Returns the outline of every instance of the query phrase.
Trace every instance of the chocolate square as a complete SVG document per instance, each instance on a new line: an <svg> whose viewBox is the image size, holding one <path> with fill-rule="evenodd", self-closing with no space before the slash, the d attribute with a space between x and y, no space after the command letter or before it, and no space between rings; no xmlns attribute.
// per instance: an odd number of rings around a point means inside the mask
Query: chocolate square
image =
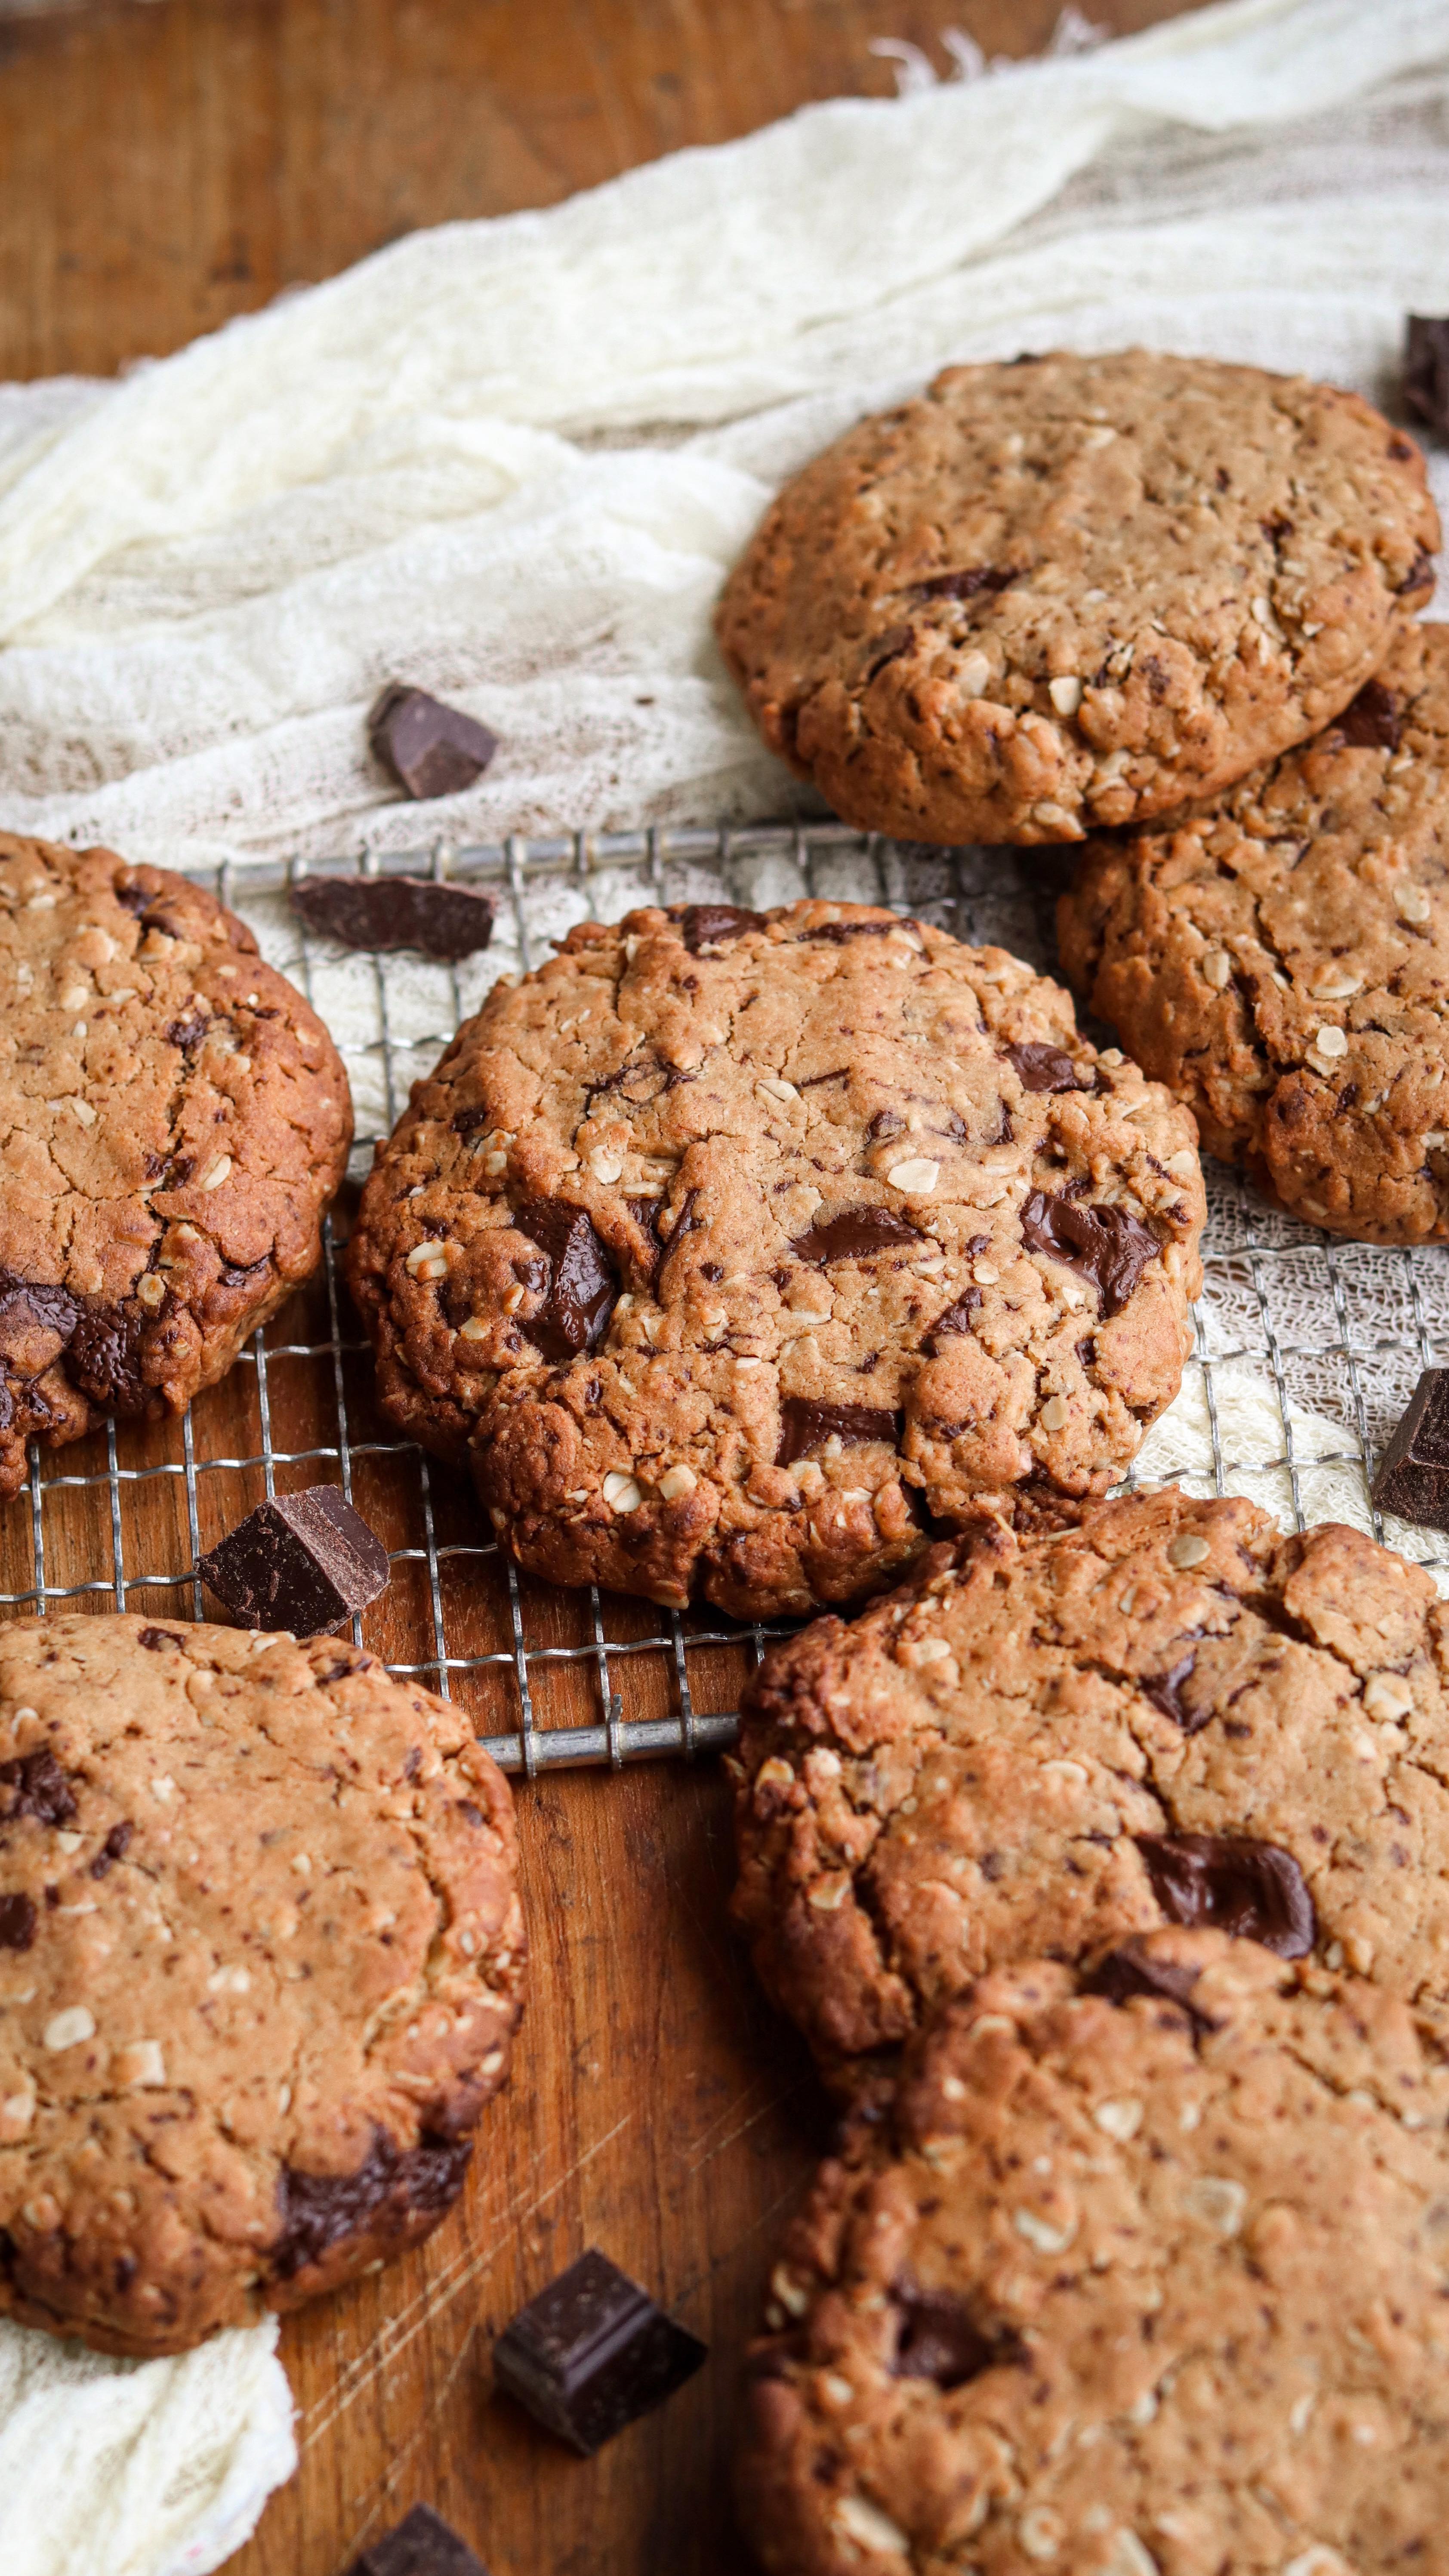
<svg viewBox="0 0 1449 2576"><path fill-rule="evenodd" d="M414 800L430 800L457 793L471 786L486 769L497 748L497 738L475 720L418 688L392 683L374 704L367 723L373 754Z"/></svg>
<svg viewBox="0 0 1449 2576"><path fill-rule="evenodd" d="M495 898L479 885L407 875L306 878L292 886L290 907L311 931L346 948L377 953L410 949L442 962L454 963L489 946L496 913Z"/></svg>
<svg viewBox="0 0 1449 2576"><path fill-rule="evenodd" d="M596 2249L590 2249L516 2316L494 2348L495 2384L522 2403L538 2422L583 2456L590 2456L629 2423L664 2400L702 2365L707 2348L659 2309L649 2295Z"/></svg>
<svg viewBox="0 0 1449 2576"><path fill-rule="evenodd" d="M386 1549L337 1487L318 1486L262 1503L198 1563L198 1571L204 1583L244 1627L288 1630L299 1638L333 1631L385 1590L391 1572Z"/></svg>
<svg viewBox="0 0 1449 2576"><path fill-rule="evenodd" d="M1424 1526L1449 1530L1449 1367L1425 1370L1384 1454L1373 1484L1373 1499L1380 1509Z"/></svg>
<svg viewBox="0 0 1449 2576"><path fill-rule="evenodd" d="M352 2564L347 2576L489 2576L481 2561L431 2507L420 2503L389 2533L367 2547Z"/></svg>
<svg viewBox="0 0 1449 2576"><path fill-rule="evenodd" d="M1441 440L1449 440L1449 319L1411 315L1407 317L1403 391L1406 408L1429 426Z"/></svg>

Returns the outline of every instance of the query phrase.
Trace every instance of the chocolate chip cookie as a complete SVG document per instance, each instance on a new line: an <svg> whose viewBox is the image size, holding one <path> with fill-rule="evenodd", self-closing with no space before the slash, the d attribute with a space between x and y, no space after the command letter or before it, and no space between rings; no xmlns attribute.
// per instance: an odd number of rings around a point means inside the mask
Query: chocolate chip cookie
<svg viewBox="0 0 1449 2576"><path fill-rule="evenodd" d="M502 1541L526 1569L567 1585L594 1581L680 1608L700 1596L744 1616L854 1598L921 1552L927 1511L955 1525L1014 1505L1052 1511L1105 1489L1179 1385L1204 1205L1190 1119L1114 1052L1101 1057L1079 1036L1063 993L1008 956L870 907L811 902L766 914L702 905L574 928L553 961L513 989L495 988L379 1151L349 1251L349 1279L375 1345L383 1407L402 1431L472 1469Z"/></svg>
<svg viewBox="0 0 1449 2576"><path fill-rule="evenodd" d="M1331 728L1215 804L1196 807L1169 828L1091 846L1059 911L1062 961L1095 1010L1118 1026L1135 1057L1192 1106L1209 1149L1241 1164L1294 1215L1358 1239L1391 1244L1449 1240L1449 624L1404 630L1380 671Z"/></svg>
<svg viewBox="0 0 1449 2576"><path fill-rule="evenodd" d="M168 2354L329 2288L431 2230L462 2187L477 2113L505 2078L524 1956L510 1792L458 1712L336 1640L78 1614L0 1626L0 2311L117 2354Z"/></svg>
<svg viewBox="0 0 1449 2576"><path fill-rule="evenodd" d="M1373 675L1407 614L1428 602L1439 526L1418 447L1356 395L1239 366L1133 351L1103 357L1066 354L947 369L921 399L859 424L806 468L777 499L722 594L718 640L765 740L855 825L931 842L1061 842L1156 815L1219 789L1329 722Z"/></svg>
<svg viewBox="0 0 1449 2576"><path fill-rule="evenodd" d="M174 873L129 864L105 848L80 852L0 833L0 1496L23 1483L27 1439L54 1447L81 1437L107 1416L175 1413L228 1369L245 1339L318 1263L320 1220L344 1173L352 1119L345 1071L323 1025L298 993L258 958L251 932L208 894Z"/></svg>
<svg viewBox="0 0 1449 2576"><path fill-rule="evenodd" d="M882 2068L929 2010L1002 1961L1040 1954L1066 1959L1163 1923L1218 1925L1287 1957L1345 1963L1449 2022L1449 1704L1442 1674L1449 1618L1429 1575L1349 1528L1330 1524L1288 1539L1245 1500L1197 1502L1172 1489L1108 1503L1055 1539L991 1532L846 1627L829 1618L771 1650L748 1694L739 1757L737 1915L769 1992L801 2024L833 2082L848 2088Z"/></svg>
<svg viewBox="0 0 1449 2576"><path fill-rule="evenodd" d="M1043 1961L986 1977L917 2044L887 2124L853 2123L842 2156L824 2166L771 2280L773 2333L751 2355L739 2482L745 2528L770 2576L1039 2576L1378 2576L1448 2567L1449 2418L1443 2405L1448 2068L1401 1999L1351 1978L1292 1969L1255 1944L1181 1930L1144 1935L1085 1977Z"/></svg>

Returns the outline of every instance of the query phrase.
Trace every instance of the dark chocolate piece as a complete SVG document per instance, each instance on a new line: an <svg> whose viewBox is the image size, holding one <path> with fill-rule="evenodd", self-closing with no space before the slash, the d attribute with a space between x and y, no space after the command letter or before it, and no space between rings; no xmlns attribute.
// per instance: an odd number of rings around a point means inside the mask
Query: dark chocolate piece
<svg viewBox="0 0 1449 2576"><path fill-rule="evenodd" d="M374 2141L362 2166L345 2174L313 2174L283 2166L277 2182L278 2234L268 2251L272 2273L285 2280L320 2260L334 2243L363 2234L398 2235L416 2214L432 2215L446 2210L461 2191L472 2149L471 2137L445 2138L425 2133L417 2147L401 2151L386 2132L375 2128Z"/></svg>
<svg viewBox="0 0 1449 2576"><path fill-rule="evenodd" d="M99 1305L80 1309L64 1360L67 1374L93 1402L124 1415L143 1411L149 1392L142 1371L142 1347L145 1319L140 1311L130 1312L116 1305Z"/></svg>
<svg viewBox="0 0 1449 2576"><path fill-rule="evenodd" d="M879 1440L894 1447L899 1437L903 1418L896 1412L857 1406L817 1402L810 1399L790 1397L781 1400L781 1430L775 1463L781 1467L802 1459L821 1447L830 1436L837 1436L846 1447Z"/></svg>
<svg viewBox="0 0 1449 2576"><path fill-rule="evenodd" d="M388 1584L390 1568L386 1549L337 1487L317 1486L263 1503L199 1562L197 1570L205 1583L243 1626L256 1629L284 1629L301 1638L330 1632L378 1596Z"/></svg>
<svg viewBox="0 0 1449 2576"><path fill-rule="evenodd" d="M1204 1834L1136 1837L1157 1901L1171 1922L1188 1927L1210 1925L1238 1938L1252 1939L1285 1960L1307 1956L1314 1947L1317 1930L1315 1907L1297 1861L1284 1848L1257 1839Z"/></svg>
<svg viewBox="0 0 1449 2576"><path fill-rule="evenodd" d="M38 1918L35 1904L27 1894L16 1893L0 1896L0 1947L16 1951L27 1951L33 1946Z"/></svg>
<svg viewBox="0 0 1449 2576"><path fill-rule="evenodd" d="M824 1222L812 1225L805 1234L790 1241L789 1250L798 1260L818 1265L869 1258L880 1250L903 1245L920 1246L920 1231L890 1208L869 1205L847 1210Z"/></svg>
<svg viewBox="0 0 1449 2576"><path fill-rule="evenodd" d="M1065 1262L1097 1286L1103 1318L1117 1314L1132 1296L1148 1263L1158 1256L1162 1247L1149 1227L1119 1204L1099 1203L1089 1207L1069 1197L1033 1191L1024 1202L1021 1214L1022 1238L1029 1248Z"/></svg>
<svg viewBox="0 0 1449 2576"><path fill-rule="evenodd" d="M1148 1954L1141 1936L1135 1936L1103 1958L1084 1981L1088 1991L1098 1993L1120 2004L1140 1996L1163 1998L1179 2006L1204 2030L1218 2026L1191 1999L1201 1972L1196 1968Z"/></svg>
<svg viewBox="0 0 1449 2576"><path fill-rule="evenodd" d="M1163 1675L1138 1679L1137 1685L1143 1696L1180 1727L1185 1735L1195 1734L1210 1721L1214 1712L1210 1703L1201 1713L1190 1710L1184 1705L1181 1695L1183 1686L1195 1667L1195 1653L1189 1653Z"/></svg>
<svg viewBox="0 0 1449 2576"><path fill-rule="evenodd" d="M1379 1508L1426 1527L1449 1528L1449 1367L1425 1370L1383 1456L1373 1487L1373 1498Z"/></svg>
<svg viewBox="0 0 1449 2576"><path fill-rule="evenodd" d="M1065 1050L1046 1042L1024 1042L1008 1046L1005 1052L1027 1091L1057 1093L1093 1089L1092 1077L1081 1078L1073 1060Z"/></svg>
<svg viewBox="0 0 1449 2576"><path fill-rule="evenodd" d="M896 2377L931 2378L944 2392L964 2384L987 2369L1004 2364L1020 2364L1027 2356L1018 2338L1008 2330L990 2338L979 2330L960 2296L947 2290L925 2291L907 2283L898 2283L892 2295L900 2316L899 2342L891 2368Z"/></svg>
<svg viewBox="0 0 1449 2576"><path fill-rule="evenodd" d="M429 2505L416 2505L396 2528L368 2546L352 2564L346 2576L489 2576L478 2557Z"/></svg>
<svg viewBox="0 0 1449 2576"><path fill-rule="evenodd" d="M346 948L374 952L413 950L441 962L456 962L489 946L497 907L493 896L479 885L409 875L306 878L292 886L291 908L310 930Z"/></svg>
<svg viewBox="0 0 1449 2576"><path fill-rule="evenodd" d="M148 1651L164 1651L167 1647L184 1648L183 1634L154 1626L147 1626L138 1632L137 1643Z"/></svg>
<svg viewBox="0 0 1449 2576"><path fill-rule="evenodd" d="M694 904L672 909L669 916L679 924L684 945L691 955L698 955L703 948L729 943L752 931L768 927L768 914L724 904Z"/></svg>
<svg viewBox="0 0 1449 2576"><path fill-rule="evenodd" d="M493 2349L494 2382L524 2405L537 2421L586 2457L635 2419L670 2395L702 2365L707 2348L658 2308L648 2294L597 2250L592 2248L518 2313Z"/></svg>
<svg viewBox="0 0 1449 2576"><path fill-rule="evenodd" d="M369 739L374 755L413 800L431 800L457 793L471 786L489 765L498 746L496 736L472 718L414 687L394 683L376 700L368 719Z"/></svg>
<svg viewBox="0 0 1449 2576"><path fill-rule="evenodd" d="M915 629L907 624L898 624L882 632L872 639L867 649L872 656L865 670L864 684L868 687L881 672L896 660L901 658L914 646L916 639Z"/></svg>
<svg viewBox="0 0 1449 2576"><path fill-rule="evenodd" d="M1336 729L1346 744L1353 747L1379 747L1397 751L1401 741L1402 723L1399 697L1376 680L1369 680L1336 720Z"/></svg>
<svg viewBox="0 0 1449 2576"><path fill-rule="evenodd" d="M1406 409L1429 425L1439 438L1449 441L1449 319L1412 315L1407 316L1403 393Z"/></svg>
<svg viewBox="0 0 1449 2576"><path fill-rule="evenodd" d="M957 600L968 600L977 596L998 594L1020 577L1020 567L976 566L935 576L912 586L915 597L926 599L947 598Z"/></svg>
<svg viewBox="0 0 1449 2576"><path fill-rule="evenodd" d="M513 1211L513 1224L542 1250L551 1266L545 1305L529 1319L520 1318L520 1330L547 1357L561 1363L594 1348L605 1332L618 1294L618 1283L607 1250L585 1211L561 1199L530 1199Z"/></svg>
<svg viewBox="0 0 1449 2576"><path fill-rule="evenodd" d="M104 1877L117 1860L123 1858L134 1835L134 1824L127 1820L119 1823L110 1830L100 1852L90 1863L89 1875L95 1880Z"/></svg>
<svg viewBox="0 0 1449 2576"><path fill-rule="evenodd" d="M1402 600L1429 600L1433 596L1437 581L1435 558L1425 550L1420 549L1403 581L1397 585L1395 595Z"/></svg>
<svg viewBox="0 0 1449 2576"><path fill-rule="evenodd" d="M968 1286L956 1301L939 1316L926 1338L925 1346L930 1356L939 1356L942 1342L953 1336L971 1332L972 1320L982 1301L982 1290L975 1286Z"/></svg>
<svg viewBox="0 0 1449 2576"><path fill-rule="evenodd" d="M71 1784L48 1747L0 1764L0 1782L16 1792L2 1819L10 1823L28 1815L43 1825L56 1826L68 1823L78 1810Z"/></svg>

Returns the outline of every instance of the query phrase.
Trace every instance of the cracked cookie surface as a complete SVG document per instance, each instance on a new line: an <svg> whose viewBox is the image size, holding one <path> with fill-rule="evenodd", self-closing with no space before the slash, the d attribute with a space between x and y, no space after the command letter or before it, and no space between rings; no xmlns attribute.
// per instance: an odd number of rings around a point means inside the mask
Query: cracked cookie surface
<svg viewBox="0 0 1449 2576"><path fill-rule="evenodd" d="M477 2112L505 2078L525 1960L510 1791L458 1712L346 1644L131 1617L74 1615L0 1626L0 2312L119 2354L171 2353L327 2289L430 2230L462 2187Z"/></svg>
<svg viewBox="0 0 1449 2576"><path fill-rule="evenodd" d="M0 1496L23 1483L27 1438L52 1447L83 1437L108 1415L177 1412L228 1368L244 1340L318 1264L321 1217L344 1174L352 1119L345 1070L321 1022L287 980L260 961L250 931L187 879L95 849L80 852L0 833Z"/></svg>
<svg viewBox="0 0 1449 2576"><path fill-rule="evenodd" d="M733 1908L769 1992L800 2023L832 2081L845 2089L889 2075L900 2043L941 2003L1002 1961L1040 1954L1066 1959L1167 1922L1212 1922L1294 1955L1347 1966L1400 1992L1449 2029L1449 1615L1427 1574L1355 1531L1332 1523L1290 1538L1246 1500L1199 1502L1171 1489L1105 1504L1056 1539L989 1533L847 1627L830 1618L772 1649L745 1698L736 1811L740 1877Z"/></svg>
<svg viewBox="0 0 1449 2576"><path fill-rule="evenodd" d="M1290 1968L1253 1943L1180 1930L1149 1934L1104 1965L1092 1993L1064 1966L1040 1962L987 1977L914 2047L888 2123L852 2123L841 2156L824 2166L771 2279L773 2335L751 2353L739 2474L743 2520L769 2576L858 2576L866 2568L933 2576L1238 2576L1445 2576L1449 2429L1443 2401L1448 2070L1402 2000L1352 1978Z"/></svg>
<svg viewBox="0 0 1449 2576"><path fill-rule="evenodd" d="M927 1544L920 1506L956 1525L1017 1504L1058 1514L1120 1472L1180 1383L1204 1203L1190 1119L1114 1051L1100 1057L1079 1034L1063 992L1013 959L879 909L812 902L765 915L703 905L574 928L555 959L512 990L495 987L379 1151L347 1257L350 1282L374 1341L383 1407L404 1432L472 1469L503 1542L526 1569L563 1583L595 1582L680 1607L701 1596L739 1615L808 1609L876 1586Z"/></svg>
<svg viewBox="0 0 1449 2576"><path fill-rule="evenodd" d="M785 487L726 585L716 621L721 647L766 741L855 825L933 842L1060 842L1149 817L1216 790L1325 725L1376 671L1399 621L1430 598L1439 526L1418 448L1357 395L1240 366L1134 351L1095 357L1064 354L946 370L920 399L857 425Z"/></svg>
<svg viewBox="0 0 1449 2576"><path fill-rule="evenodd" d="M1379 673L1326 733L1168 829L1090 848L1058 912L1063 966L1097 1012L1117 1026L1136 1058L1192 1106L1209 1149L1243 1165L1294 1215L1355 1238L1397 1244L1449 1239L1449 624L1427 624L1400 634Z"/></svg>

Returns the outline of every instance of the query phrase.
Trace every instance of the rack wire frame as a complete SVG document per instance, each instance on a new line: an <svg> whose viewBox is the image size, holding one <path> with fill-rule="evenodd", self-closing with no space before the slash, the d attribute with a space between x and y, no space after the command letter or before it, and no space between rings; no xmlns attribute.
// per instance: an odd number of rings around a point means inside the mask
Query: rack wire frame
<svg viewBox="0 0 1449 2576"><path fill-rule="evenodd" d="M237 1365L252 1376L257 1443L247 1454L203 1454L207 1395L164 1433L165 1457L143 1457L133 1424L107 1425L103 1467L31 1448L28 1489L30 1581L0 1594L0 1611L43 1615L61 1604L127 1611L167 1599L171 1615L202 1617L202 1482L219 1471L257 1475L269 1499L282 1473L338 1483L351 1500L358 1471L414 1480L420 1536L389 1551L392 1569L420 1568L425 1603L417 1652L388 1668L451 1697L484 1676L511 1682L513 1724L480 1737L503 1767L533 1777L547 1769L721 1749L737 1732L737 1710L701 1708L699 1679L711 1656L756 1664L777 1628L658 1611L644 1635L611 1635L610 1604L590 1590L579 1643L531 1642L524 1586L479 1514L474 1537L440 1536L439 1469L415 1444L370 1433L348 1388L348 1367L367 1351L339 1278L339 1238L329 1218L322 1246L326 1336L285 1339L285 1315L255 1335ZM977 944L1000 944L1051 970L1056 869L1044 853L922 849L826 823L570 834L454 849L447 841L383 857L367 843L336 861L229 864L190 872L251 923L272 961L294 977L335 1030L362 1113L355 1173L402 1108L404 1064L425 1072L497 973L534 967L559 923L681 900L783 901L804 893L885 903ZM1449 1252L1430 1248L1386 1253L1337 1241L1272 1210L1240 1176L1212 1168L1205 1259L1209 1290L1196 1313L1196 1351L1211 1457L1183 1481L1204 1492L1259 1491L1298 1529L1307 1526L1325 1475L1360 1525L1386 1536L1371 1494L1374 1455L1420 1373L1449 1353ZM307 934L285 898L304 874L427 874L489 884L499 897L494 943L470 981L456 968L429 968L409 986L410 1030L397 1027L404 969L393 957L342 955ZM66 1496L81 1493L103 1501L110 1565L75 1582L51 1579L52 1523ZM183 1495L190 1562L179 1572L132 1571L139 1496L159 1479ZM1246 1365L1261 1373L1275 1400L1282 1446L1242 1458L1225 1435L1219 1374ZM289 1446L274 1387L281 1362L303 1364L332 1413L332 1436ZM457 1578L499 1591L503 1641L469 1653L448 1605ZM1343 1433L1304 1460L1295 1421L1328 1372L1327 1416ZM561 1707L563 1673L588 1675L597 1715L578 1724ZM1417 1531L1411 1551L1449 1589L1449 1538ZM329 977L348 976L347 1029L329 1014ZM644 1712L663 1680L669 1713ZM359 976L370 1007L358 1019Z"/></svg>

